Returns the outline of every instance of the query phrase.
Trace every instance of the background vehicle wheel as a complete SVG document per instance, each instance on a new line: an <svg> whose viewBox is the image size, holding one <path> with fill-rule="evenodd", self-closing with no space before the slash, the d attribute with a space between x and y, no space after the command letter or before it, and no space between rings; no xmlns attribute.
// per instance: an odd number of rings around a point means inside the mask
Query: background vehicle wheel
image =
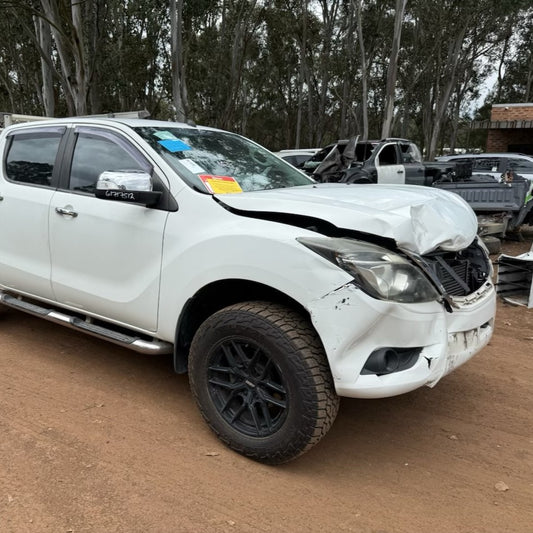
<svg viewBox="0 0 533 533"><path fill-rule="evenodd" d="M215 313L202 324L194 337L189 358L189 376L192 392L206 421L220 439L237 452L264 463L279 464L295 458L319 442L332 425L338 411L339 399L335 392L332 378L320 340L308 322L297 313L283 306L266 302L247 302L230 306Z"/></svg>

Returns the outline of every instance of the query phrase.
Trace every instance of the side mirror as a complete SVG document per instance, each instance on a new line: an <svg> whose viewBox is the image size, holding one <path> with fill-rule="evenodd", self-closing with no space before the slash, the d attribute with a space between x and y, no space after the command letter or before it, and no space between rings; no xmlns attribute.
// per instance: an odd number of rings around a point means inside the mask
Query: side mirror
<svg viewBox="0 0 533 533"><path fill-rule="evenodd" d="M141 204L147 206L151 206L157 204L162 192L153 191L151 175L143 171L127 170L124 171L105 171L99 175L96 185L95 195L97 198L118 201L128 202Z"/></svg>

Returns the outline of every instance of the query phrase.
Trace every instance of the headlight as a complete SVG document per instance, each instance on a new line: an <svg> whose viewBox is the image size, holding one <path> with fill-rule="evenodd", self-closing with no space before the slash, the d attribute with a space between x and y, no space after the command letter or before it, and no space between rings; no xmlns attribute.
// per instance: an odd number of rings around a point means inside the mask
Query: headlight
<svg viewBox="0 0 533 533"><path fill-rule="evenodd" d="M417 267L401 256L381 247L361 241L345 238L298 238L299 242L320 255L334 263L354 277L354 282L365 292L376 299L407 303L434 301L439 298L437 290Z"/></svg>

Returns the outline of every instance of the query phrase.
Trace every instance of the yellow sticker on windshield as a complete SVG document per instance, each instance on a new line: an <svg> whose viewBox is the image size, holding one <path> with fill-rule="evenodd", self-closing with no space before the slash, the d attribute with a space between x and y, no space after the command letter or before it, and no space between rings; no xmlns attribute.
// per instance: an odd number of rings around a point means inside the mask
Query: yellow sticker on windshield
<svg viewBox="0 0 533 533"><path fill-rule="evenodd" d="M208 191L214 194L218 194L239 193L243 192L240 186L236 180L232 177L227 176L207 175L199 175L199 177L202 181L206 187Z"/></svg>

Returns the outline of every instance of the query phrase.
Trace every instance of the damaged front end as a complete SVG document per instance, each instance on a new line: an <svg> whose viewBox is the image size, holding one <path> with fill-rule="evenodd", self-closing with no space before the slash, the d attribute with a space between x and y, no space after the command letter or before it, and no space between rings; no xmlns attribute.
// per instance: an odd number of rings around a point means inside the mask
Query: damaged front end
<svg viewBox="0 0 533 533"><path fill-rule="evenodd" d="M493 267L486 249L481 239L477 238L467 247L458 251L437 250L422 256L403 250L406 255L421 268L437 287L448 307L448 311L452 311L453 306L457 308L460 304L478 297L491 289L492 285L491 279L493 274Z"/></svg>
<svg viewBox="0 0 533 533"><path fill-rule="evenodd" d="M330 363L338 394L351 397L374 398L397 395L425 385L432 386L442 377L465 362L486 345L492 336L495 307L495 292L491 281L492 266L485 249L477 238L463 250L451 251L438 249L424 255L418 255L405 250L390 251L384 250L381 258L376 257L378 246L370 245L363 247L367 252L352 258L348 269L343 263L346 259L346 248L332 255L315 249L318 253L334 261L354 276L353 281L312 303L310 310L313 322L323 341ZM372 285L386 283L377 292Z"/></svg>
<svg viewBox="0 0 533 533"><path fill-rule="evenodd" d="M303 303L324 346L337 392L341 396L375 398L397 395L425 385L432 386L443 376L465 362L488 343L492 335L495 310L495 292L491 281L492 269L486 250L477 237L477 220L472 210L459 196L428 187L407 186L322 184L310 186L223 196L215 200L241 216L256 218L303 229L296 241L318 256L345 273L347 282L324 295L309 287L309 299Z"/></svg>

